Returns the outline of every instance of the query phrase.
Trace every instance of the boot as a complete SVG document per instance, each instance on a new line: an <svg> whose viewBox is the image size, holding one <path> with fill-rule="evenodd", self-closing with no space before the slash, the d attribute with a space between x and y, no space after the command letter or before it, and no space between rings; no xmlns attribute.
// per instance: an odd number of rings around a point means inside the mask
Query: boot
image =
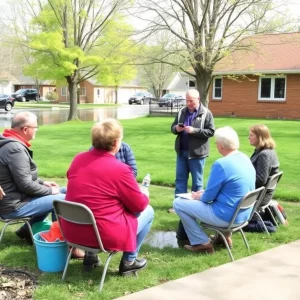
<svg viewBox="0 0 300 300"><path fill-rule="evenodd" d="M83 262L83 267L84 271L88 271L88 272L92 270L92 269L97 267L100 266L100 262L98 257L96 253L86 251L85 254Z"/></svg>
<svg viewBox="0 0 300 300"><path fill-rule="evenodd" d="M30 233L30 231L27 225L28 224L26 224L21 227L21 228L16 231L15 232L15 233L19 238L24 240L25 239L29 245L33 245L33 242L32 237Z"/></svg>
<svg viewBox="0 0 300 300"><path fill-rule="evenodd" d="M147 260L143 258L139 259L135 259L134 263L130 265L125 264L123 260L121 260L119 267L119 275L125 276L134 274L136 275L138 271L146 267L147 263Z"/></svg>

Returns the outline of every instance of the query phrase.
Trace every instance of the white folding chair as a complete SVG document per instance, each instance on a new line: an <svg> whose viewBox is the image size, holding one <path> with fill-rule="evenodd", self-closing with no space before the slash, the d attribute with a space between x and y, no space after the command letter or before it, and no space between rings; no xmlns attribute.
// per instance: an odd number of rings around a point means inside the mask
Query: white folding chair
<svg viewBox="0 0 300 300"><path fill-rule="evenodd" d="M241 199L229 224L227 227L220 227L213 225L201 222L201 227L215 231L219 235L221 236L227 249L229 255L232 261L235 261L227 241L223 233L232 233L238 231L240 232L243 238L245 244L248 250L250 250L248 242L242 229L244 227L248 224L252 217L256 209L259 205L262 198L261 196L265 188L261 187L248 193ZM235 224L235 221L240 211L246 209L250 209L248 208L252 208L249 218L240 224Z"/></svg>
<svg viewBox="0 0 300 300"><path fill-rule="evenodd" d="M105 278L107 272L108 266L113 255L117 253L116 251L111 251L104 249L101 239L100 234L97 227L95 219L91 210L85 205L68 201L60 200L54 200L53 202L54 210L56 214L63 236L67 243L71 248L66 262L62 277L62 280L64 280L67 270L73 249L76 248L95 253L99 253L102 252L108 254L108 256L103 270L101 279L99 287L99 293L102 290ZM90 225L93 229L99 247L95 248L89 247L84 245L84 241L77 241L77 243L71 242L66 239L66 235L61 225L61 218L71 223L72 223L84 226L82 230L85 230L86 225Z"/></svg>

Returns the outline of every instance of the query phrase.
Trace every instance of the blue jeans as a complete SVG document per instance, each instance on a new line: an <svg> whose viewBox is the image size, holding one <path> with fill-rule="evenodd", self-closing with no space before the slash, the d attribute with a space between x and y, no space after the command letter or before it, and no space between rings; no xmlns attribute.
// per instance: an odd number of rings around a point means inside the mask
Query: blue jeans
<svg viewBox="0 0 300 300"><path fill-rule="evenodd" d="M54 212L53 205L53 200L57 199L60 200L65 200L65 194L54 194L56 195L51 195L33 198L26 204L16 210L6 214L0 216L3 218L10 219L25 217L31 217L29 222L32 226L35 223L40 222L46 219L49 213L53 214L52 215L52 221L56 221L56 216ZM26 224L23 225L26 226Z"/></svg>
<svg viewBox="0 0 300 300"><path fill-rule="evenodd" d="M206 158L194 158L188 159L188 151L180 151L180 155L177 155L176 168L175 192L175 195L181 193L188 193L188 185L189 173L191 173L192 179L192 191L200 191L203 187L203 175L205 163Z"/></svg>
<svg viewBox="0 0 300 300"><path fill-rule="evenodd" d="M174 200L173 205L175 211L180 218L189 239L191 245L205 244L209 242L209 239L207 235L202 229L198 223L197 220L216 226L225 227L229 225L229 223L218 218L215 215L211 206L213 205L202 202L198 200L190 200L184 199L179 197Z"/></svg>
<svg viewBox="0 0 300 300"><path fill-rule="evenodd" d="M153 209L149 204L144 211L140 213L138 217L137 218L138 222L137 235L137 246L136 251L132 252L123 252L123 260L130 261L134 261L136 258L144 240L150 230L154 217L154 211Z"/></svg>

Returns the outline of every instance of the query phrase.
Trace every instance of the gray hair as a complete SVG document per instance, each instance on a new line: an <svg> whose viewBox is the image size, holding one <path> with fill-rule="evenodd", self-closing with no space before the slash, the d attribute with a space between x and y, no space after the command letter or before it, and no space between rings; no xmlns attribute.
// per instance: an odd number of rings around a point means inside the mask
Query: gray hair
<svg viewBox="0 0 300 300"><path fill-rule="evenodd" d="M222 145L225 149L235 150L239 149L239 138L235 130L229 126L225 126L217 129L216 128L215 135L214 134L216 141L217 142Z"/></svg>
<svg viewBox="0 0 300 300"><path fill-rule="evenodd" d="M30 123L30 121L35 121L37 120L37 116L34 113L26 111L22 111L15 114L11 121L11 128L20 128L26 126L26 124Z"/></svg>

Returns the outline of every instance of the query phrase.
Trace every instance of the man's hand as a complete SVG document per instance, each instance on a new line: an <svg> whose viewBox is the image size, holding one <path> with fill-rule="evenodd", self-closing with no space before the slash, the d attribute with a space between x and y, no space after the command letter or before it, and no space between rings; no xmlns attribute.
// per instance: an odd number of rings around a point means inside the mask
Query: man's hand
<svg viewBox="0 0 300 300"><path fill-rule="evenodd" d="M184 129L184 131L191 134L194 133L194 127L190 126L185 126Z"/></svg>
<svg viewBox="0 0 300 300"><path fill-rule="evenodd" d="M6 195L1 186L0 187L0 200L2 200L5 195Z"/></svg>
<svg viewBox="0 0 300 300"><path fill-rule="evenodd" d="M200 190L200 191L190 193L193 195L191 195L194 200L200 200L202 195L204 192L204 190Z"/></svg>
<svg viewBox="0 0 300 300"><path fill-rule="evenodd" d="M43 185L50 187L58 187L60 186L56 183L51 181L45 181L44 180Z"/></svg>
<svg viewBox="0 0 300 300"><path fill-rule="evenodd" d="M175 126L177 132L181 132L184 131L185 127L182 127L178 125Z"/></svg>
<svg viewBox="0 0 300 300"><path fill-rule="evenodd" d="M53 195L61 193L60 192L60 190L58 186L51 186L52 192L51 194Z"/></svg>

